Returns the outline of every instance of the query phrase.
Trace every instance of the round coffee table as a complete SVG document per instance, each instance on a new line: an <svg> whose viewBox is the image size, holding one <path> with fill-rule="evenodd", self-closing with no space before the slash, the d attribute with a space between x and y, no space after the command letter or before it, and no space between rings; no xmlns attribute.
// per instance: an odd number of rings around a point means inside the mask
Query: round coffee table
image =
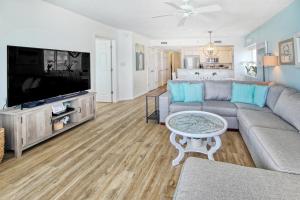
<svg viewBox="0 0 300 200"><path fill-rule="evenodd" d="M220 135L226 132L228 125L226 120L222 117L218 115L206 112L198 111L184 111L169 115L166 120L166 124L167 128L171 131L170 141L175 147L179 152L178 156L172 161L172 165L176 167L184 157L185 152L195 152L202 153L207 155L209 160L214 160L213 154L221 147L221 142ZM179 140L179 144L176 140L177 135L183 137Z"/></svg>

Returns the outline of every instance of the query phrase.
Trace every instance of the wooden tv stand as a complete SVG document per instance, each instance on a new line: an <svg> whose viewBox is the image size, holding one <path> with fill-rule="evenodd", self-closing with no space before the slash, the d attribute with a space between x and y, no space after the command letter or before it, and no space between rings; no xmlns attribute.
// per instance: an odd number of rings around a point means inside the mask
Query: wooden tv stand
<svg viewBox="0 0 300 200"><path fill-rule="evenodd" d="M5 130L5 135L6 149L10 150L14 150L16 158L22 156L22 151L31 147L39 143L57 135L83 123L89 120L94 119L96 115L95 102L95 93L88 93L83 95L70 98L36 107L27 109L11 109L3 111L0 111L0 127L3 127ZM53 116L52 111L52 105L59 102L68 103L75 110L68 112L64 113L60 116ZM53 130L53 125L54 121L69 115L70 121L63 128L57 131Z"/></svg>

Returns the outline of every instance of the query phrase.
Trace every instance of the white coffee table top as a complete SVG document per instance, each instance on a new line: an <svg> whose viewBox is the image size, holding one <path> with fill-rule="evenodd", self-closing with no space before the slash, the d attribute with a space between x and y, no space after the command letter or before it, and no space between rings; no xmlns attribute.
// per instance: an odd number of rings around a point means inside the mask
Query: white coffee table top
<svg viewBox="0 0 300 200"><path fill-rule="evenodd" d="M174 133L184 136L194 138L206 138L215 136L223 134L227 129L228 125L226 120L222 117L218 115L206 112L200 111L184 111L169 115L166 120L166 127Z"/></svg>
<svg viewBox="0 0 300 200"><path fill-rule="evenodd" d="M220 135L226 132L228 125L226 120L222 117L218 115L206 112L200 111L184 111L169 115L166 120L166 124L167 128L171 131L170 137L170 141L173 146L178 150L178 156L172 161L172 165L174 166L178 165L183 158L186 152L196 152L206 154L210 160L214 160L213 154L220 148L222 143L220 137ZM176 139L177 136L181 136L183 138L178 143Z"/></svg>

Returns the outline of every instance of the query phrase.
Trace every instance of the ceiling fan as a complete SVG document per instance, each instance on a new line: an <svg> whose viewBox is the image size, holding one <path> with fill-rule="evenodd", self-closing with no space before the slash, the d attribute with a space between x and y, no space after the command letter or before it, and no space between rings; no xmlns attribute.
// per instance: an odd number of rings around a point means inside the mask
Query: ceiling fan
<svg viewBox="0 0 300 200"><path fill-rule="evenodd" d="M185 23L187 19L193 16L200 14L206 13L217 12L222 10L222 8L221 6L217 4L213 4L205 6L197 7L193 6L193 1L191 0L181 0L183 1L182 4L179 5L172 2L165 2L167 5L172 7L176 9L176 12L172 14L169 14L151 17L154 18L159 18L173 16L177 15L181 15L182 17L178 24L178 26L184 26Z"/></svg>

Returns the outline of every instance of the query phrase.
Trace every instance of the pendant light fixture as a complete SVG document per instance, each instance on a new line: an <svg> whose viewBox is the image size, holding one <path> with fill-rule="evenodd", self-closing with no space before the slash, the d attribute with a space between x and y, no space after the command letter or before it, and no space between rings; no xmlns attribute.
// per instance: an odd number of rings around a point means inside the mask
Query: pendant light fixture
<svg viewBox="0 0 300 200"><path fill-rule="evenodd" d="M212 41L212 31L208 31L210 39L209 43L205 46L203 51L204 55L208 58L215 58L217 56L218 52L216 47Z"/></svg>

